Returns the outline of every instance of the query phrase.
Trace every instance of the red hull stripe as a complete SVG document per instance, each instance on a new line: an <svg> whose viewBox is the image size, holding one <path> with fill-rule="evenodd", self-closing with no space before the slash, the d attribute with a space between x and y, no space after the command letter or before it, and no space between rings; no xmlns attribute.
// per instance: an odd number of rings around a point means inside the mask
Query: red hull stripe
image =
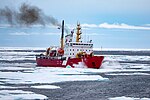
<svg viewBox="0 0 150 100"><path fill-rule="evenodd" d="M71 58L66 61L67 60L57 59L52 59L48 58L50 59L46 58L36 58L36 61L38 66L49 67L67 67L65 66L69 65L74 68L75 67L74 64L79 64L79 62L83 62L86 66L88 68L94 68L99 69L102 64L102 62L104 58L104 56L93 56L91 57L76 58Z"/></svg>

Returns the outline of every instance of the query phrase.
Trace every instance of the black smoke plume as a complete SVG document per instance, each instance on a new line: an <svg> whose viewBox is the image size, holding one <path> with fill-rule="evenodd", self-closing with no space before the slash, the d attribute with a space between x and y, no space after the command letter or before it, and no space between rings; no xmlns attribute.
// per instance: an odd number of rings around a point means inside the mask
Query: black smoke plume
<svg viewBox="0 0 150 100"><path fill-rule="evenodd" d="M12 19L13 13L9 7L8 9L7 5L4 9L0 9L0 16L1 20L0 18L1 21L3 16L6 20L7 22L8 20L8 23L12 25L13 24L13 20Z"/></svg>
<svg viewBox="0 0 150 100"><path fill-rule="evenodd" d="M10 9L10 8L6 6L4 9L0 9L0 18L1 22L3 20L7 22L11 25L14 26L16 25L27 26L39 24L42 25L51 24L55 26L61 27L61 25L58 21L58 20L51 16L48 16L43 13L42 10L35 6L32 6L28 4L24 3L20 6L20 7L18 11ZM68 34L68 30L66 29L65 30Z"/></svg>

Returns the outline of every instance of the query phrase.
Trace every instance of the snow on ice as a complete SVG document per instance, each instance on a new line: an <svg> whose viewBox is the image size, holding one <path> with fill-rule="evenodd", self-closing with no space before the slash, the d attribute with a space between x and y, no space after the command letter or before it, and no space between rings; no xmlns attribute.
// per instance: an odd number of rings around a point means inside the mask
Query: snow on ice
<svg viewBox="0 0 150 100"><path fill-rule="evenodd" d="M32 88L45 89L60 89L60 87L59 86L51 85L39 85L35 86L31 86Z"/></svg>
<svg viewBox="0 0 150 100"><path fill-rule="evenodd" d="M34 99L38 100L36 99L40 100L38 99L42 100L40 99L44 100L42 99L47 99L49 98L45 96L40 94L37 94L33 92L20 90L0 90L0 99L3 100L27 100L28 99L29 100Z"/></svg>
<svg viewBox="0 0 150 100"><path fill-rule="evenodd" d="M121 96L123 97L119 97L109 98L109 100L150 100L150 98L139 98L129 97Z"/></svg>

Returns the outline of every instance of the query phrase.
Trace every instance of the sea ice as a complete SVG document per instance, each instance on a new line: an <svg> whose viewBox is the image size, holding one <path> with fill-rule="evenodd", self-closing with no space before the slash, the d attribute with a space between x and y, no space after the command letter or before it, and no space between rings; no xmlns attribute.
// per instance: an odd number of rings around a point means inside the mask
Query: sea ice
<svg viewBox="0 0 150 100"><path fill-rule="evenodd" d="M150 74L146 73L142 73L138 72L139 73L115 73L105 74L108 75L114 75L112 76L117 75L117 76L120 75L150 75Z"/></svg>
<svg viewBox="0 0 150 100"><path fill-rule="evenodd" d="M150 100L150 98L139 98L129 97L121 96L123 97L119 97L109 98L109 100Z"/></svg>
<svg viewBox="0 0 150 100"><path fill-rule="evenodd" d="M59 86L51 85L39 85L35 86L31 86L32 88L45 89L60 89L60 87Z"/></svg>
<svg viewBox="0 0 150 100"><path fill-rule="evenodd" d="M12 88L16 88L17 87L5 86L0 86L0 89Z"/></svg>
<svg viewBox="0 0 150 100"><path fill-rule="evenodd" d="M8 83L17 84L26 84L43 83L53 83L57 82L72 81L99 81L108 80L108 78L104 78L99 75L90 75L89 73L89 75L82 70L79 71L79 69L75 70L77 69L58 68L39 68L35 69L32 73L16 72L0 72L0 75L2 79L1 81Z"/></svg>
<svg viewBox="0 0 150 100"><path fill-rule="evenodd" d="M36 99L40 100L39 99L41 100L42 99L48 99L48 97L40 94L37 94L33 92L20 90L0 90L0 99L3 100L27 100L28 99L29 100L34 99L38 100Z"/></svg>

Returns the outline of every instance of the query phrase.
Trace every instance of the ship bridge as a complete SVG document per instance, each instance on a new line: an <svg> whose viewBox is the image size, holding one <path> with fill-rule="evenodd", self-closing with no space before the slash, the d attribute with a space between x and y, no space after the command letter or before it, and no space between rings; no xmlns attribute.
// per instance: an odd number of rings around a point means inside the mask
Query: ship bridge
<svg viewBox="0 0 150 100"><path fill-rule="evenodd" d="M77 55L77 54L82 53L83 53L83 52L87 54L91 54L93 51L93 43L91 43L91 41L86 42L82 42L81 39L81 33L82 35L80 23L77 23L76 34L76 41L75 42L71 41L73 40L73 33L74 33L72 30L71 34L66 35L65 37L66 41L65 39L64 51L64 53L65 51L64 56L73 58L78 56Z"/></svg>
<svg viewBox="0 0 150 100"><path fill-rule="evenodd" d="M64 55L68 57L74 57L78 54L76 53L82 52L86 52L84 53L89 54L93 52L93 43L89 43L75 42L67 42L64 47L64 51L65 51Z"/></svg>

